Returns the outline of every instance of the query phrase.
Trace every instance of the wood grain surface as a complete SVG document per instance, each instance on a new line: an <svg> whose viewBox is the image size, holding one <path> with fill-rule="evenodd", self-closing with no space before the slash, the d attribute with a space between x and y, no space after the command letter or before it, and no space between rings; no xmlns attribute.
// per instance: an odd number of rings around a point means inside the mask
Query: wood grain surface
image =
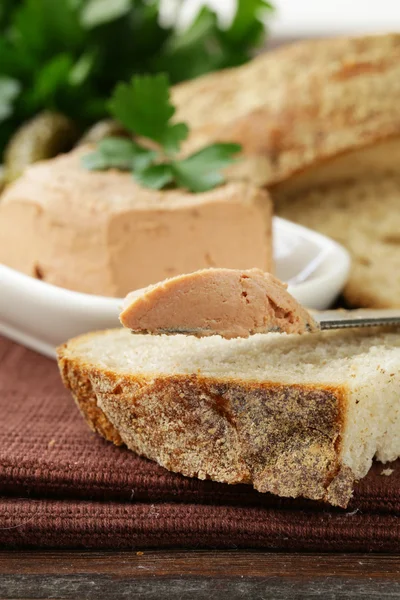
<svg viewBox="0 0 400 600"><path fill-rule="evenodd" d="M148 551L137 552L0 552L0 599L29 600L49 598L56 600L78 598L82 600L102 599L191 600L216 599L221 600L307 599L319 598L326 600L369 599L400 599L400 556L347 554L332 555L273 553L254 551Z"/></svg>

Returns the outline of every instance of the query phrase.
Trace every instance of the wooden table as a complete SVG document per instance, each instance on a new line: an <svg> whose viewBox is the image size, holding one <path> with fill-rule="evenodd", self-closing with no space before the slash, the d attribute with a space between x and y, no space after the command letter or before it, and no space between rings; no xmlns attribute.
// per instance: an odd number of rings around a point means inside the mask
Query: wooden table
<svg viewBox="0 0 400 600"><path fill-rule="evenodd" d="M302 599L343 600L352 599L379 600L400 598L400 555L376 555L344 554L332 555L277 553L254 551L144 551L137 552L80 552L76 551L48 552L0 552L0 599L72 599L86 600L99 599L192 600L231 600Z"/></svg>

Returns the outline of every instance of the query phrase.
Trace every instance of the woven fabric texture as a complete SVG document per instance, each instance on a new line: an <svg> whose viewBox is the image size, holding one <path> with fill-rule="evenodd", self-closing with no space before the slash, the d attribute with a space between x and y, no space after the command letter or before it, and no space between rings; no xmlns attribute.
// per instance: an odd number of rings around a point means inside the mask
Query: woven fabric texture
<svg viewBox="0 0 400 600"><path fill-rule="evenodd" d="M375 463L369 475L357 485L354 497L346 511L305 500L282 499L269 494L261 494L244 485L233 486L187 478L171 473L123 448L114 447L89 430L68 392L63 388L56 363L5 339L0 337L0 545L11 547L110 548L177 547L232 548L236 547L334 551L400 551L400 460L390 466ZM394 470L390 475L382 474L389 468Z"/></svg>

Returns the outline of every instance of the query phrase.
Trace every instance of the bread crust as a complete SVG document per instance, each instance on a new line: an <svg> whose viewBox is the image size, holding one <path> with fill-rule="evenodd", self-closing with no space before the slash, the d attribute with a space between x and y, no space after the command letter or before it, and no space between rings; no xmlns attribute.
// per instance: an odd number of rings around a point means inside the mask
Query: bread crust
<svg viewBox="0 0 400 600"><path fill-rule="evenodd" d="M187 121L191 127L191 134L185 151L191 151L213 140L227 140L241 142L246 159L232 170L231 177L247 177L254 182L269 185L279 182L311 165L339 155L344 152L368 146L400 135L400 106L398 102L398 84L400 73L400 34L388 34L362 37L303 41L263 54L244 66L205 76L193 81L181 84L174 89L173 98L178 107L177 118Z"/></svg>
<svg viewBox="0 0 400 600"><path fill-rule="evenodd" d="M80 366L74 362L62 359L62 349L60 349L60 355L59 366L62 379L65 386L70 389L81 413L91 429L95 432L103 436L106 440L111 442L118 446L122 445L123 442L118 432L97 404L97 399L90 380L89 374L84 372Z"/></svg>
<svg viewBox="0 0 400 600"><path fill-rule="evenodd" d="M397 267L394 260L398 253L398 242L390 244L392 251L388 261L379 255L380 233L375 226L376 218L372 211L369 227L371 231L368 250L379 257L376 268L358 264L358 255L353 251L358 235L363 233L361 224L346 237L346 226L333 231L327 225L341 208L327 209L320 223L313 221L305 206L299 219L287 201L286 211L281 212L282 196L323 185L332 187L337 180L363 180L374 174L397 173L400 156L400 104L398 100L400 88L400 34L388 34L359 37L304 41L264 53L246 65L202 77L174 88L173 98L178 107L177 118L189 122L191 133L185 150L189 152L213 140L235 141L243 145L243 157L228 175L233 178L243 178L270 188L277 214L330 235L350 249L355 267L344 293L347 301L352 306L382 308L400 307L400 299L392 279ZM398 209L390 211L394 230L399 230ZM383 204L382 197L376 196L376 205ZM381 278L382 271L389 274Z"/></svg>
<svg viewBox="0 0 400 600"><path fill-rule="evenodd" d="M187 476L213 480L231 484L244 483L252 484L256 490L291 497L301 496L345 507L352 495L354 476L349 468L341 464L341 438L345 419L346 391L344 387L305 385L285 385L234 380L220 380L198 375L148 376L120 374L85 363L78 355L74 356L73 341L59 349L59 364L64 383L72 393L89 426L108 440L118 444L124 443L136 453L155 461L167 469Z"/></svg>

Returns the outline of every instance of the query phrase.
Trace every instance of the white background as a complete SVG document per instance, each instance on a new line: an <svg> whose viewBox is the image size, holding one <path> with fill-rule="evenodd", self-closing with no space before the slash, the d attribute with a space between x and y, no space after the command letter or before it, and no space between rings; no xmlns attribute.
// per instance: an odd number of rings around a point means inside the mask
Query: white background
<svg viewBox="0 0 400 600"><path fill-rule="evenodd" d="M333 35L343 33L353 33L393 31L400 30L400 0L271 0L276 9L276 16L269 21L272 39L327 35ZM227 19L232 12L235 0L183 0L183 21L189 19L198 6L202 4L208 4L216 8L223 18ZM164 0L165 13L170 14L176 4L180 0Z"/></svg>

